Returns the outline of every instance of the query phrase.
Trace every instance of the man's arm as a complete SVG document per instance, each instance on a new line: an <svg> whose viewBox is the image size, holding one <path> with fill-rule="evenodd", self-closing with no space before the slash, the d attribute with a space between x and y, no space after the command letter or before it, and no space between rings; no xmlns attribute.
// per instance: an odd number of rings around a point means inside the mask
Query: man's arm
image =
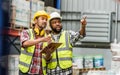
<svg viewBox="0 0 120 75"><path fill-rule="evenodd" d="M32 40L28 40L23 42L22 46L25 47L31 46L37 44L41 42L50 42L51 41L51 37L49 36L45 37L44 37Z"/></svg>
<svg viewBox="0 0 120 75"><path fill-rule="evenodd" d="M23 30L21 33L20 39L21 43L22 48L23 47L27 47L32 46L38 43L43 42L51 42L51 37L49 36L44 37L36 39L30 40L30 37L28 32L26 31L28 30Z"/></svg>
<svg viewBox="0 0 120 75"><path fill-rule="evenodd" d="M85 30L87 22L86 21L86 17L83 17L82 21L81 19L81 26L82 24L81 29L79 32L81 36L82 34L83 38L86 34L86 28Z"/></svg>
<svg viewBox="0 0 120 75"><path fill-rule="evenodd" d="M78 31L80 32L69 31L70 37L70 43L73 45L80 39L84 38L86 34L86 30L85 30L87 22L86 21L86 17L84 17L81 21L81 25L82 25L80 30Z"/></svg>

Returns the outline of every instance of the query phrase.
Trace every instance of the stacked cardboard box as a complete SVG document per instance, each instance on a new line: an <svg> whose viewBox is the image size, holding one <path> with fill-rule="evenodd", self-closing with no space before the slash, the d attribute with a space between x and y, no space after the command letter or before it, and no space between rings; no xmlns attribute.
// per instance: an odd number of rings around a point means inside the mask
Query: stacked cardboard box
<svg viewBox="0 0 120 75"><path fill-rule="evenodd" d="M10 17L10 23L12 23L12 25L20 27L20 26L27 27L28 27L28 24L29 20L28 22L29 12L29 2L25 0L12 0L10 4L10 11L9 9Z"/></svg>
<svg viewBox="0 0 120 75"><path fill-rule="evenodd" d="M10 11L9 9L10 21L9 19L10 23L11 25L12 23L12 28L18 27L22 27L29 28L30 26L31 21L35 12L39 10L44 10L44 2L39 0L30 0L32 1L28 0L11 0L10 3Z"/></svg>

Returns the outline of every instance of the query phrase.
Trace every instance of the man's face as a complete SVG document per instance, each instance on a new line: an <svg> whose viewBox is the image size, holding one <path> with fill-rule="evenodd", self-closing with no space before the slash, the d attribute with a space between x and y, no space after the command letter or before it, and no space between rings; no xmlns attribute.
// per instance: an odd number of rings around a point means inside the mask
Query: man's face
<svg viewBox="0 0 120 75"><path fill-rule="evenodd" d="M56 19L52 19L50 23L51 25L52 30L56 33L60 33L62 29L62 27L61 20L58 18L54 18Z"/></svg>
<svg viewBox="0 0 120 75"><path fill-rule="evenodd" d="M42 29L44 29L46 27L47 23L47 17L45 16L40 16L39 18L38 16L37 22L38 26Z"/></svg>

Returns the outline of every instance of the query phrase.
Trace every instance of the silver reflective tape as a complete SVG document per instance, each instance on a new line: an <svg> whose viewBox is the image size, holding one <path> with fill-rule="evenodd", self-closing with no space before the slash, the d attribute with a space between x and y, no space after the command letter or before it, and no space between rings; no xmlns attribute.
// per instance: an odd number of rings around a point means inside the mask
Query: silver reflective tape
<svg viewBox="0 0 120 75"><path fill-rule="evenodd" d="M61 51L68 50L72 51L72 48L68 48L67 47L63 48L59 48L56 50Z"/></svg>
<svg viewBox="0 0 120 75"><path fill-rule="evenodd" d="M31 65L20 61L19 60L19 64L23 65L24 66L29 68L29 65Z"/></svg>
<svg viewBox="0 0 120 75"><path fill-rule="evenodd" d="M33 56L33 53L30 53L25 50L21 50L21 53L26 55Z"/></svg>
<svg viewBox="0 0 120 75"><path fill-rule="evenodd" d="M66 30L65 35L66 43L66 47L69 47L68 36L68 32Z"/></svg>

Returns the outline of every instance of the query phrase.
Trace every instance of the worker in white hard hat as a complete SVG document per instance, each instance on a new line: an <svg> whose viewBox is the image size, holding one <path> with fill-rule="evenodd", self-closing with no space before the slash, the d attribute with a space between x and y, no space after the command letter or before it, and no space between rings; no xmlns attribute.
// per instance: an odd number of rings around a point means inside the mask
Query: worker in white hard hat
<svg viewBox="0 0 120 75"><path fill-rule="evenodd" d="M45 69L46 63L43 62L42 55L40 52L41 49L42 51L43 42L45 42L50 43L51 41L51 37L49 36L44 37L45 32L44 29L45 28L47 24L47 20L48 20L50 16L44 11L37 11L34 15L33 19L34 25L32 29L23 30L21 33L20 40L22 49L21 47L21 51L19 63L19 75L46 75L46 67Z"/></svg>
<svg viewBox="0 0 120 75"><path fill-rule="evenodd" d="M54 12L50 14L49 24L52 30L51 34L52 38L52 41L58 42L63 44L56 50L51 54L51 58L48 62L47 67L47 75L72 75L72 48L74 44L74 43L78 41L78 39L80 39L84 38L86 33L85 30L86 26L87 22L86 24L86 20L84 17L81 21L82 26L80 30L77 32L71 31L73 30L67 31L63 30L62 25L62 18L59 13L55 12Z"/></svg>

